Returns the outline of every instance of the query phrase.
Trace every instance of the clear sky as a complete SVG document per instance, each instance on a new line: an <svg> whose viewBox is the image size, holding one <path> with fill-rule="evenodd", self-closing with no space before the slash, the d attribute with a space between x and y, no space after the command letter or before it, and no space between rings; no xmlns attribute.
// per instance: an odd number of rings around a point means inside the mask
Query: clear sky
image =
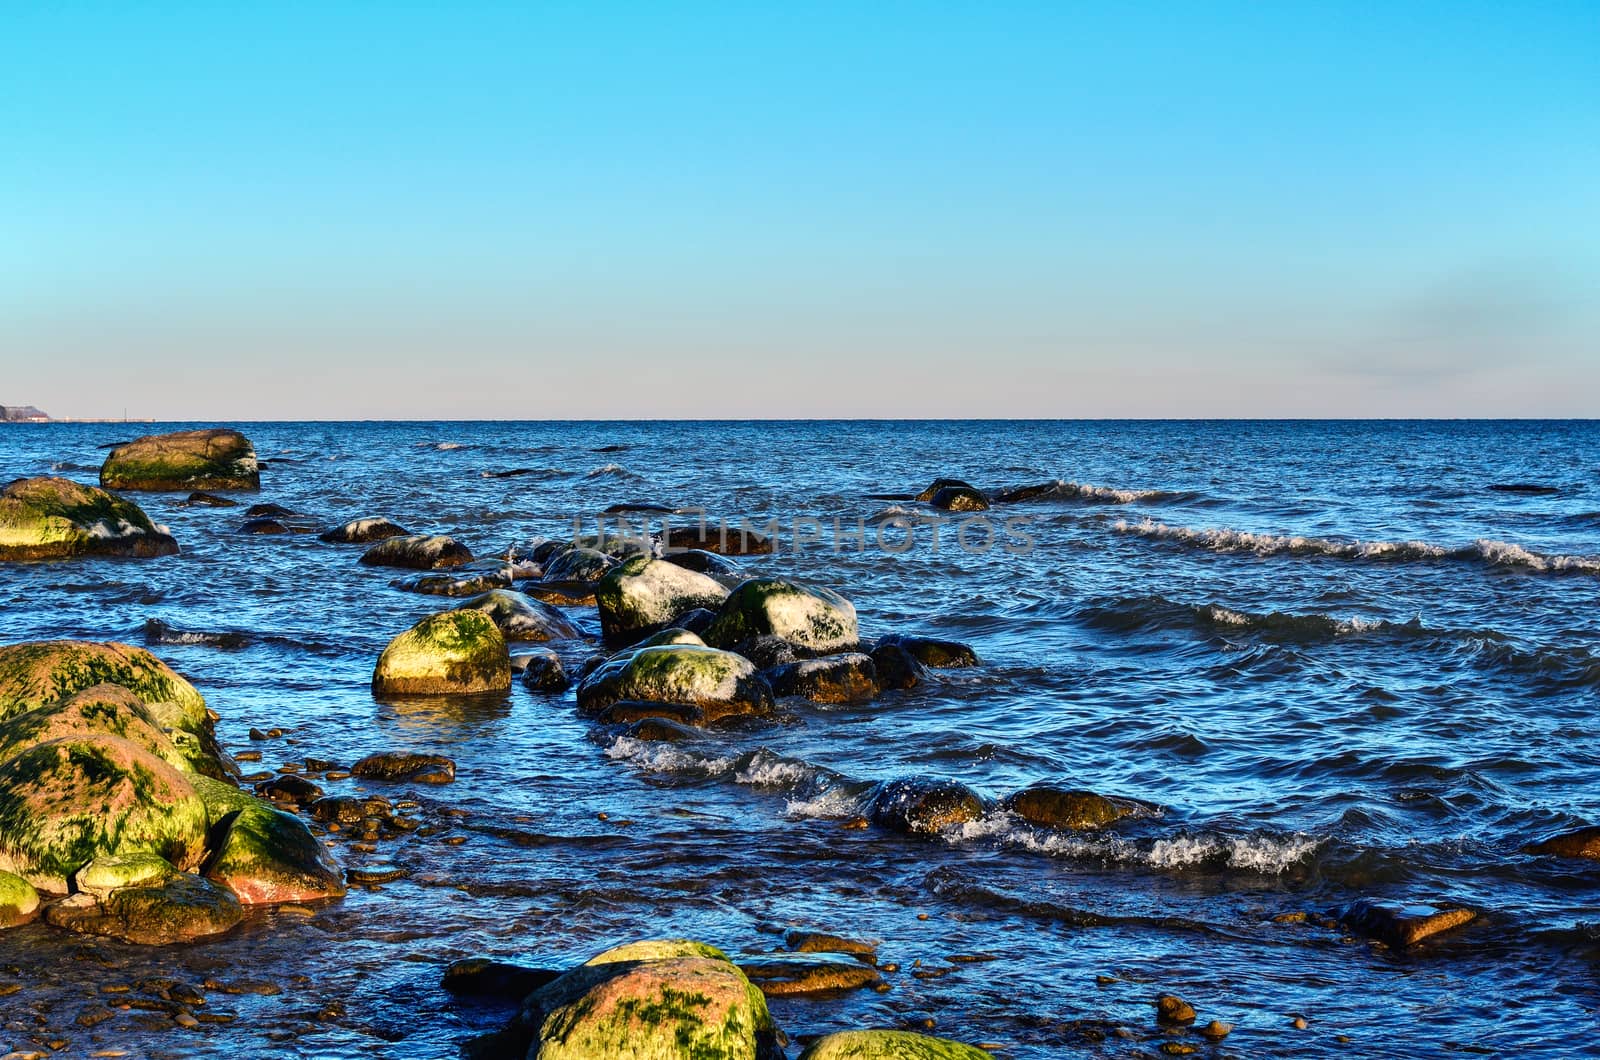
<svg viewBox="0 0 1600 1060"><path fill-rule="evenodd" d="M215 3L35 1L0 11L0 404L34 403L57 415L177 418L552 417L1600 415L1600 2L896 3Z"/></svg>

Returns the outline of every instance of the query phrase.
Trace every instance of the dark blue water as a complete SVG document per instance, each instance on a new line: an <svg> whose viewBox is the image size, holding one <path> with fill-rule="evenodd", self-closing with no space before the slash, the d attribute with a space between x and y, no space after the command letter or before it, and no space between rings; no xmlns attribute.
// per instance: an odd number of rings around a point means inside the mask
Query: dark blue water
<svg viewBox="0 0 1600 1060"><path fill-rule="evenodd" d="M139 496L184 548L174 559L10 566L0 571L0 641L66 636L142 643L149 618L189 631L244 633L246 647L154 646L208 696L226 744L263 750L262 769L311 755L345 761L382 749L439 751L459 762L456 784L415 794L439 833L335 851L346 864L398 863L413 875L313 912L264 915L231 938L176 954L89 943L36 926L0 934L0 967L24 989L0 1001L9 1048L45 1032L153 1056L442 1056L505 1013L453 1003L437 986L443 964L473 954L561 965L625 938L685 934L743 952L778 947L773 929L797 924L874 938L901 968L889 993L773 1005L791 1035L933 1018L940 1034L993 1044L1007 1057L1154 1055L1160 1044L1149 1001L1171 991L1237 1028L1218 1051L1244 1056L1584 1055L1600 1044L1600 866L1527 857L1518 847L1553 831L1600 821L1600 428L1589 422L255 424L244 427L268 464L260 496L331 524L370 513L455 536L486 556L622 501L704 507L714 514L824 522L822 546L743 561L751 573L793 575L834 587L856 603L865 636L907 631L969 640L985 663L858 708L790 704L785 722L663 747L615 739L576 717L571 695L375 703L367 684L387 639L449 601L391 589L394 572L357 566L358 547L234 533L239 509L181 508L179 495ZM1088 837L1041 833L1000 814L936 840L841 828L867 782L911 773L956 778L993 797L1041 781L1152 800L1164 812ZM989 514L1029 517L1030 553L933 548L924 533L907 551L831 551L833 519L850 528L891 504L865 495L915 491L944 474L992 488L1061 479L1073 486ZM102 984L153 975L271 978L281 995L210 995L236 1022L175 1032L135 1010L88 1030L72 1022ZM1357 899L1465 902L1483 913L1475 924L1404 955L1277 915L1330 909ZM13 426L0 431L0 480L53 472L93 482L106 443L154 428L108 425ZM250 727L288 729L286 738L251 744ZM576 666L595 644L555 645ZM1539 484L1555 493L1499 492L1494 484ZM592 607L573 616L597 634Z"/></svg>

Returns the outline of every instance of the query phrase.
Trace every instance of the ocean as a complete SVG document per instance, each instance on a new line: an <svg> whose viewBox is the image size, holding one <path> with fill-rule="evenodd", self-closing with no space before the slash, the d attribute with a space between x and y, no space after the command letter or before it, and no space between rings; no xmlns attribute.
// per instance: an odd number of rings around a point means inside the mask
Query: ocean
<svg viewBox="0 0 1600 1060"><path fill-rule="evenodd" d="M1522 854L1526 843L1600 819L1600 425L1587 421L239 423L266 462L259 496L325 528L367 514L457 538L483 557L585 527L614 504L651 504L778 528L776 553L737 559L747 571L827 585L854 602L864 637L912 633L969 642L982 662L852 707L785 701L780 717L670 744L638 742L579 717L571 693L375 700L368 683L385 643L423 616L459 602L392 588L397 571L357 565L362 546L324 544L313 535L241 535L241 509L181 507L182 494L135 495L182 547L176 557L0 566L0 642L71 637L146 645L204 692L226 747L261 751L263 771L311 756L345 763L382 749L443 753L458 763L453 785L383 790L438 827L335 856L409 874L319 908L259 914L228 938L184 948L142 949L66 935L39 923L0 933L0 978L21 986L0 1000L0 1046L21 1050L49 1036L144 1057L443 1057L507 1019L507 1008L455 1000L439 986L445 965L471 955L562 968L622 940L686 935L738 954L781 950L784 929L813 929L877 940L890 990L771 1004L790 1039L861 1026L924 1026L1014 1059L1147 1056L1180 1039L1207 1054L1270 1057L1600 1055L1600 865ZM1140 799L1152 808L1096 833L1037 829L998 809L935 838L848 827L873 783L907 775L956 779L992 800L1039 782ZM0 428L0 480L53 473L93 483L107 443L187 425L17 424ZM1320 919L1360 899L1393 905L1459 903L1479 912L1473 923L1403 952L1376 945ZM936 544L911 495L944 476L989 490L1051 484L966 522L953 514ZM152 980L261 984L262 993L208 988L206 1010L237 1017L184 1031L159 1009L114 1007ZM1235 1029L1217 1046L1157 1028L1152 1001L1172 993ZM594 607L569 610L586 638L553 644L571 670L600 650Z"/></svg>

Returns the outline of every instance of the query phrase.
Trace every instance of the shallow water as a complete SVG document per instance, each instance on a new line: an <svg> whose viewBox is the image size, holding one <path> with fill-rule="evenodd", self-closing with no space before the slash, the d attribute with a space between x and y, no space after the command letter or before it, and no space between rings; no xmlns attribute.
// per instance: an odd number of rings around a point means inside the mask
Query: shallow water
<svg viewBox="0 0 1600 1060"><path fill-rule="evenodd" d="M395 571L357 566L360 547L234 533L241 509L180 508L181 494L137 498L184 548L174 559L21 565L0 569L0 642L68 636L144 643L149 618L181 631L242 633L243 645L151 644L207 695L227 746L262 750L265 770L309 755L346 761L386 748L441 752L459 763L453 786L412 791L441 834L385 842L375 856L337 849L344 864L397 863L413 875L312 912L265 914L228 939L175 952L82 940L37 925L0 934L0 978L23 986L0 1000L4 1048L51 1036L153 1056L449 1056L463 1039L503 1023L505 1010L455 1002L438 987L444 964L474 954L558 967L622 939L685 934L740 952L780 948L775 928L805 926L881 939L892 991L772 1005L790 1035L933 1018L939 1034L993 1045L1006 1057L1153 1055L1162 1041L1149 1002L1170 991L1237 1029L1211 1053L1256 1056L1593 1055L1600 1040L1600 867L1520 855L1526 841L1600 819L1600 427L1591 423L601 423L257 424L246 427L267 467L260 496L329 523L381 513L414 530L451 533L485 556L625 501L825 525L822 546L742 561L748 570L816 580L853 599L868 637L899 630L969 640L985 663L855 708L790 703L784 721L664 747L616 739L576 717L571 694L375 702L367 683L386 640L450 600L391 589ZM939 840L842 829L868 783L910 773L956 778L995 798L1034 782L1063 783L1157 802L1162 812L1100 834L1046 834L998 813ZM994 488L1063 479L1062 488L989 514L1030 516L1031 553L933 548L923 532L906 552L830 550L834 518L849 529L942 474ZM1354 899L1467 902L1484 912L1477 923L1404 955L1274 916L1332 909ZM176 1031L162 1012L121 1011L90 1029L73 1022L101 990L152 975L275 982L281 994L208 994L235 1022ZM158 426L14 425L0 431L0 480L51 472L92 482L106 444ZM286 738L251 743L250 727L288 729ZM1551 485L1555 493L1501 492L1494 484ZM574 666L596 647L557 645ZM591 607L572 611L586 632L599 632Z"/></svg>

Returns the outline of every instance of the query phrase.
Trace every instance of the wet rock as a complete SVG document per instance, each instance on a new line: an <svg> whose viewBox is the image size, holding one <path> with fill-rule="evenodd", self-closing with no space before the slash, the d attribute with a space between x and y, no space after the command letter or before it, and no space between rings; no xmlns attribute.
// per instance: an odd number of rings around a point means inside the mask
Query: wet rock
<svg viewBox="0 0 1600 1060"><path fill-rule="evenodd" d="M237 528L237 532L244 535L275 535L288 534L292 532L290 526L279 520L268 518L258 518L245 521Z"/></svg>
<svg viewBox="0 0 1600 1060"><path fill-rule="evenodd" d="M257 784L254 789L257 795L265 799L284 802L307 803L321 797L324 793L322 788L305 778L291 774L285 774Z"/></svg>
<svg viewBox="0 0 1600 1060"><path fill-rule="evenodd" d="M869 802L871 819L878 826L907 834L934 834L946 828L976 820L984 814L983 800L968 787L957 782L925 777L907 777L883 783L873 789Z"/></svg>
<svg viewBox="0 0 1600 1060"><path fill-rule="evenodd" d="M292 518L300 514L289 508L272 502L264 502L251 505L241 514L245 520L259 519L281 519Z"/></svg>
<svg viewBox="0 0 1600 1060"><path fill-rule="evenodd" d="M723 1060L763 1060L778 1056L777 1033L761 993L725 955L711 947L680 941L629 944L601 954L533 992L525 1001L516 1025L533 1040L527 1054L545 1060L588 1060L625 1055L643 1060L678 1060L694 1056Z"/></svg>
<svg viewBox="0 0 1600 1060"><path fill-rule="evenodd" d="M884 1030L836 1032L814 1041L801 1055L800 1060L993 1060L992 1054L970 1045L908 1031Z"/></svg>
<svg viewBox="0 0 1600 1060"><path fill-rule="evenodd" d="M703 549L687 549L679 551L671 551L663 554L662 560L699 574L738 577L743 574L743 568L732 559Z"/></svg>
<svg viewBox="0 0 1600 1060"><path fill-rule="evenodd" d="M507 690L511 679L509 654L505 639L491 619L481 611L449 611L429 617L391 641L377 662L372 683L374 695L470 693Z"/></svg>
<svg viewBox="0 0 1600 1060"><path fill-rule="evenodd" d="M524 642L547 642L551 640L575 638L580 635L579 631L563 613L550 605L530 598L522 593L504 589L495 589L469 599L457 606L457 610L476 610L487 614L500 630L507 641Z"/></svg>
<svg viewBox="0 0 1600 1060"><path fill-rule="evenodd" d="M17 480L0 491L0 561L48 560L82 556L110 556L148 558L178 554L177 541L163 528L157 527L135 503L94 487L80 485L64 478L44 477Z"/></svg>
<svg viewBox="0 0 1600 1060"><path fill-rule="evenodd" d="M109 453L100 471L100 484L107 489L145 490L258 490L260 486L258 461L253 445L243 434L229 429L211 428L146 436L118 446Z"/></svg>
<svg viewBox="0 0 1600 1060"><path fill-rule="evenodd" d="M1158 1022L1166 1025L1181 1026L1192 1024L1196 1018L1196 1012L1190 1004L1175 995L1163 995L1156 1000L1156 1018Z"/></svg>
<svg viewBox="0 0 1600 1060"><path fill-rule="evenodd" d="M996 503L1018 503L1032 500L1058 493L1062 487L1060 482L1053 480L1049 482L1032 484L1002 489L990 498Z"/></svg>
<svg viewBox="0 0 1600 1060"><path fill-rule="evenodd" d="M834 995L860 989L874 989L884 984L881 975L872 966L850 958L826 953L809 953L802 955L780 955L738 958L736 963L750 981L768 997L812 997Z"/></svg>
<svg viewBox="0 0 1600 1060"><path fill-rule="evenodd" d="M482 958L471 958L453 962L444 972L442 985L445 990L457 996L474 997L491 997L520 1002L534 991L557 979L562 973L552 970L531 968Z"/></svg>
<svg viewBox="0 0 1600 1060"><path fill-rule="evenodd" d="M311 804L307 809L313 818L327 823L345 825L358 823L368 818L388 816L392 808L387 800L375 797L327 796Z"/></svg>
<svg viewBox="0 0 1600 1060"><path fill-rule="evenodd" d="M365 517L355 519L338 526L326 530L318 536L320 540L330 543L373 543L393 538L413 536L406 529L384 517Z"/></svg>
<svg viewBox="0 0 1600 1060"><path fill-rule="evenodd" d="M927 676L927 668L900 645L879 643L869 654L873 662L880 690L903 690L913 688L920 684Z"/></svg>
<svg viewBox="0 0 1600 1060"><path fill-rule="evenodd" d="M0 929L14 927L30 922L36 915L40 905L39 894L27 880L10 872L0 871Z"/></svg>
<svg viewBox="0 0 1600 1060"><path fill-rule="evenodd" d="M242 919L243 911L238 899L229 891L193 874L179 873L156 885L127 887L113 892L103 902L86 893L75 894L46 908L45 919L53 925L79 933L107 937L144 945L169 945L215 936L230 930Z"/></svg>
<svg viewBox="0 0 1600 1060"><path fill-rule="evenodd" d="M703 551L726 556L770 554L774 548L770 538L753 530L741 530L739 526L731 525L725 529L709 520L703 534L699 525L670 527L663 541L664 550L673 552L690 551Z"/></svg>
<svg viewBox="0 0 1600 1060"><path fill-rule="evenodd" d="M1204 1026L1197 1029L1197 1033L1211 1042L1219 1042L1230 1034L1233 1028L1231 1024L1217 1020L1213 1020Z"/></svg>
<svg viewBox="0 0 1600 1060"><path fill-rule="evenodd" d="M1102 796L1091 791L1038 785L1013 794L1002 801L1001 808L1015 814L1034 826L1064 830L1088 830L1102 828L1122 818L1141 812L1145 806L1132 800Z"/></svg>
<svg viewBox="0 0 1600 1060"><path fill-rule="evenodd" d="M785 944L791 951L803 953L825 953L854 955L871 960L876 954L877 946L873 943L822 932L792 930L785 933Z"/></svg>
<svg viewBox="0 0 1600 1060"><path fill-rule="evenodd" d="M158 646L167 645L198 645L226 650L239 650L249 646L250 638L244 633L231 631L215 632L178 629L159 619L152 618L145 621L143 628L144 638L147 644Z"/></svg>
<svg viewBox="0 0 1600 1060"><path fill-rule="evenodd" d="M0 723L0 761L37 744L65 737L104 734L127 740L181 771L191 771L194 767L152 715L145 703L132 692L118 685L100 684L77 692L68 698L15 715Z"/></svg>
<svg viewBox="0 0 1600 1060"><path fill-rule="evenodd" d="M966 490L981 494L976 488L964 480L952 478L937 478L927 487L912 498L918 502L929 503L943 490Z"/></svg>
<svg viewBox="0 0 1600 1060"><path fill-rule="evenodd" d="M1467 924L1476 918L1476 913L1468 908L1419 905L1404 907L1383 906L1366 900L1350 904L1338 914L1338 920L1351 932L1381 941L1396 949L1410 947L1439 934Z"/></svg>
<svg viewBox="0 0 1600 1060"><path fill-rule="evenodd" d="M433 754L388 752L370 755L356 762L351 768L351 773L360 778L435 784L446 783L454 780L456 767L454 761L444 756Z"/></svg>
<svg viewBox="0 0 1600 1060"><path fill-rule="evenodd" d="M237 506L239 502L232 499L201 491L191 493L181 504L186 507L232 507Z"/></svg>
<svg viewBox="0 0 1600 1060"><path fill-rule="evenodd" d="M981 512L990 509L989 501L983 493L969 486L948 486L938 490L927 501L931 506L943 510L957 512Z"/></svg>
<svg viewBox="0 0 1600 1060"><path fill-rule="evenodd" d="M646 717L638 720L629 725L623 734L629 738L644 742L681 742L695 740L703 734L692 727L664 717Z"/></svg>
<svg viewBox="0 0 1600 1060"><path fill-rule="evenodd" d="M602 724L618 724L629 725L651 719L663 719L687 727L703 726L707 718L703 708L693 704L632 700L621 700L606 707L595 715L595 720Z"/></svg>
<svg viewBox="0 0 1600 1060"><path fill-rule="evenodd" d="M1600 826L1590 826L1559 834L1528 845L1522 848L1525 853L1539 855L1600 860Z"/></svg>
<svg viewBox="0 0 1600 1060"><path fill-rule="evenodd" d="M794 662L765 671L765 675L776 696L799 696L814 702L834 704L859 703L870 701L879 690L876 668L870 656L859 653L847 653Z"/></svg>
<svg viewBox="0 0 1600 1060"><path fill-rule="evenodd" d="M115 891L126 887L159 885L177 874L177 869L163 857L152 853L142 852L133 854L105 855L96 858L75 872L72 882L76 891L86 893L99 900L104 900Z"/></svg>
<svg viewBox="0 0 1600 1060"><path fill-rule="evenodd" d="M704 640L711 646L735 650L741 645L766 636L774 637L807 651L818 654L854 649L859 640L855 609L849 601L830 590L779 579L750 579L734 589L720 607L716 621L705 631Z"/></svg>
<svg viewBox="0 0 1600 1060"><path fill-rule="evenodd" d="M522 681L525 686L537 692L554 693L564 692L571 684L571 679L567 674L558 656L552 651L545 650L524 656L525 662L522 668Z"/></svg>
<svg viewBox="0 0 1600 1060"><path fill-rule="evenodd" d="M669 562L636 555L611 570L596 584L595 593L603 633L608 639L635 638L670 625L677 616L691 610L718 608L728 595L728 590L713 579Z"/></svg>
<svg viewBox="0 0 1600 1060"><path fill-rule="evenodd" d="M408 592L451 597L477 596L493 590L510 588L514 580L511 566L500 561L475 561L449 571L424 572L395 579L390 582L391 586Z"/></svg>
<svg viewBox="0 0 1600 1060"><path fill-rule="evenodd" d="M674 619L674 626L696 635L704 633L716 619L716 612L705 608L696 608L681 614Z"/></svg>
<svg viewBox="0 0 1600 1060"><path fill-rule="evenodd" d="M699 636L681 627L674 626L659 631L623 651L632 651L647 647L671 645L690 645L702 647L708 646Z"/></svg>
<svg viewBox="0 0 1600 1060"><path fill-rule="evenodd" d="M734 653L688 644L672 644L643 647L623 652L604 663L581 682L577 695L579 712L592 717L620 700L641 700L691 704L700 707L707 722L730 716L769 712L773 702L770 688L748 660Z"/></svg>
<svg viewBox="0 0 1600 1060"><path fill-rule="evenodd" d="M378 542L366 550L358 560L362 565L396 567L420 570L431 570L456 567L474 560L471 551L453 538L443 535L409 535L402 537L391 537Z"/></svg>
<svg viewBox="0 0 1600 1060"><path fill-rule="evenodd" d="M15 872L39 888L62 894L74 872L100 855L153 852L182 868L192 867L202 853L207 827L205 806L183 773L130 742L101 733L47 741L16 754L0 765L0 870Z"/></svg>
<svg viewBox="0 0 1600 1060"><path fill-rule="evenodd" d="M973 648L963 642L891 634L878 641L879 647L891 645L902 648L923 665L932 668L958 668L978 666L981 662Z"/></svg>
<svg viewBox="0 0 1600 1060"><path fill-rule="evenodd" d="M212 851L201 872L208 879L226 888L246 905L309 901L345 895L345 888L338 869L327 852L299 818L251 798L238 809L220 818L213 831Z"/></svg>
<svg viewBox="0 0 1600 1060"><path fill-rule="evenodd" d="M579 547L570 547L551 557L545 565L543 579L548 582L569 582L596 583L618 564L617 559L596 549Z"/></svg>

